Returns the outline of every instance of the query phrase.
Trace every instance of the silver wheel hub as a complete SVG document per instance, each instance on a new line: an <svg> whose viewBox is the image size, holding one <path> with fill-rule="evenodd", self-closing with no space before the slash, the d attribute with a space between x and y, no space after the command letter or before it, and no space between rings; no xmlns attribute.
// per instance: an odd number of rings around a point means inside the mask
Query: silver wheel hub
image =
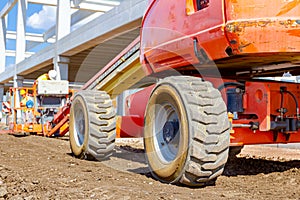
<svg viewBox="0 0 300 200"><path fill-rule="evenodd" d="M167 103L160 105L156 106L156 112L157 114L155 120L155 128L152 130L156 133L153 133L154 137L154 142L155 150L160 159L163 163L169 163L173 161L174 161L177 156L179 147L180 137L180 124L177 112L176 111L172 105L168 103Z"/></svg>
<svg viewBox="0 0 300 200"><path fill-rule="evenodd" d="M84 114L82 108L77 108L75 112L75 117L74 115L75 121L75 128L74 126L75 134L75 140L77 145L80 146L84 143L84 137L85 127L85 123Z"/></svg>

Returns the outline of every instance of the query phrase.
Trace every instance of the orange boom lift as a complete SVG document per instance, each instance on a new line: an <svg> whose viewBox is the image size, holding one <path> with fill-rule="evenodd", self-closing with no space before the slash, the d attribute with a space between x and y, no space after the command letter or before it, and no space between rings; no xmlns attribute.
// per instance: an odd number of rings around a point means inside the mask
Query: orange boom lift
<svg viewBox="0 0 300 200"><path fill-rule="evenodd" d="M140 36L94 76L83 88L72 97L71 107L66 107L56 119L69 121L70 144L73 154L79 158L95 158L102 161L113 153L115 137L143 137L146 157L152 174L158 180L168 183L177 183L193 186L204 186L213 183L222 173L231 149L239 150L246 144L267 144L300 142L300 118L299 114L300 86L296 83L263 79L261 77L280 76L284 73L300 74L300 2L296 0L180 0L167 1L151 0L142 22ZM122 102L112 100L127 89L136 89L136 92L130 95ZM57 128L64 125L62 121Z"/></svg>
<svg viewBox="0 0 300 200"><path fill-rule="evenodd" d="M70 103L69 99L72 95L74 91L69 89L68 85L68 81L40 80L38 84L34 84L33 87L10 88L9 95L10 99L4 103L12 102L12 108L7 114L7 118L6 122L9 128L6 132L19 135L30 133L45 136L64 136L68 131L68 116ZM26 94L27 99L23 103L20 95L22 93Z"/></svg>
<svg viewBox="0 0 300 200"><path fill-rule="evenodd" d="M263 144L300 142L299 102L300 98L299 84L295 83L262 79L262 77L279 76L286 72L299 75L300 55L300 4L298 0L187 0L165 1L151 0L142 23L140 36L84 86L82 91L75 94L70 111L70 141L72 152L79 158L93 157L100 160L111 155L114 145L115 137L143 137L147 159L152 175L160 181L168 183L179 183L191 186L202 186L210 184L222 173L230 150L237 152L246 144ZM114 107L111 100L128 88L142 88L133 94L128 96L122 105L118 104L125 112L120 116L115 117Z"/></svg>

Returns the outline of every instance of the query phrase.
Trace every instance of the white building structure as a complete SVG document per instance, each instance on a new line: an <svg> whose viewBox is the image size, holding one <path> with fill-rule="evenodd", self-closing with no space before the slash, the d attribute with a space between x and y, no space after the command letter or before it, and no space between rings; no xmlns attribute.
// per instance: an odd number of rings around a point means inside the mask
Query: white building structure
<svg viewBox="0 0 300 200"><path fill-rule="evenodd" d="M84 83L109 62L115 56L139 35L139 28L141 24L142 18L148 3L148 0L7 0L6 4L0 11L1 22L0 29L0 100L3 96L4 87L12 85L12 81L16 87L24 84L31 83L40 75L52 69L58 70L58 79L67 80L73 83ZM31 33L26 31L26 22L28 18L27 14L30 4L40 4L53 7L56 11L56 23L41 34ZM15 6L17 9L16 16L16 31L7 30L7 26L9 19L9 14ZM14 40L16 44L15 50L7 49L7 40ZM15 57L15 63L7 65L6 61L8 56Z"/></svg>

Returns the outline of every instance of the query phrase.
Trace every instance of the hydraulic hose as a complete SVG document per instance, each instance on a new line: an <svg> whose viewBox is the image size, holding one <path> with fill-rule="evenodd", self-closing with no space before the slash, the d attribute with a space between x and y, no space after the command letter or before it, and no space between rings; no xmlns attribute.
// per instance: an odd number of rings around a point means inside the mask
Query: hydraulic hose
<svg viewBox="0 0 300 200"><path fill-rule="evenodd" d="M220 91L229 86L240 86L244 87L245 85L243 83L235 82L225 82L225 83L219 86L218 89Z"/></svg>
<svg viewBox="0 0 300 200"><path fill-rule="evenodd" d="M284 91L291 96L295 102L296 108L296 115L298 118L299 114L299 109L298 102L296 97L293 93L289 91Z"/></svg>
<svg viewBox="0 0 300 200"><path fill-rule="evenodd" d="M296 109L296 116L299 117L299 107L298 102L296 97L292 92L288 91L286 87L281 87L281 92L280 90L281 96L281 109L283 108L284 100L284 93L289 94L293 99L295 103Z"/></svg>

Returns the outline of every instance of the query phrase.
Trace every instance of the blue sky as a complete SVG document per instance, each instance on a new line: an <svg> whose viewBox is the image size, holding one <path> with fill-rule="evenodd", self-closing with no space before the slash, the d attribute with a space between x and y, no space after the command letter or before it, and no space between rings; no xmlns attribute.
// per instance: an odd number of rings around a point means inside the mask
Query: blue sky
<svg viewBox="0 0 300 200"><path fill-rule="evenodd" d="M56 8L55 7L39 5L40 4L30 4L29 2L27 10L27 23L26 30L27 32L40 33L44 32L47 29L54 25L55 21L55 12ZM16 14L17 6L16 4L9 14L8 26L8 30L12 30L15 31L16 27ZM0 0L0 11L4 7L8 0Z"/></svg>
<svg viewBox="0 0 300 200"><path fill-rule="evenodd" d="M55 24L55 22L56 8L54 7L28 3L27 11L26 15L26 32L31 33L43 33L48 29ZM7 30L10 31L16 31L16 17L17 5L15 5L13 9L10 12L8 16ZM8 40L6 41L7 49L10 50L15 50L16 46L15 48L16 42L13 40ZM13 64L14 64L16 58L12 57L7 57L6 60L6 66ZM8 1L9 0L0 0L0 9L1 11ZM30 51L36 51L46 45L40 45L41 46L40 48L36 48Z"/></svg>
<svg viewBox="0 0 300 200"><path fill-rule="evenodd" d="M55 25L56 21L56 6L47 6L39 4L34 4L28 3L26 15L26 33L34 33L43 34L53 26ZM8 16L7 31L16 31L16 27L17 7L18 5L16 4L13 9L9 12ZM92 15L82 20L77 23L72 25L71 31L76 29L91 20L100 15L101 15L101 12L97 12ZM6 44L6 50L16 50L16 41L14 40L7 39ZM35 47L26 51L32 52L36 52L49 45L49 43L42 43ZM15 57L6 57L6 66L10 66L15 64ZM0 11L7 4L8 0L0 0ZM74 9L70 12L72 13L77 10ZM29 42L27 40L27 45ZM3 66L0 66L0 70L1 68Z"/></svg>

